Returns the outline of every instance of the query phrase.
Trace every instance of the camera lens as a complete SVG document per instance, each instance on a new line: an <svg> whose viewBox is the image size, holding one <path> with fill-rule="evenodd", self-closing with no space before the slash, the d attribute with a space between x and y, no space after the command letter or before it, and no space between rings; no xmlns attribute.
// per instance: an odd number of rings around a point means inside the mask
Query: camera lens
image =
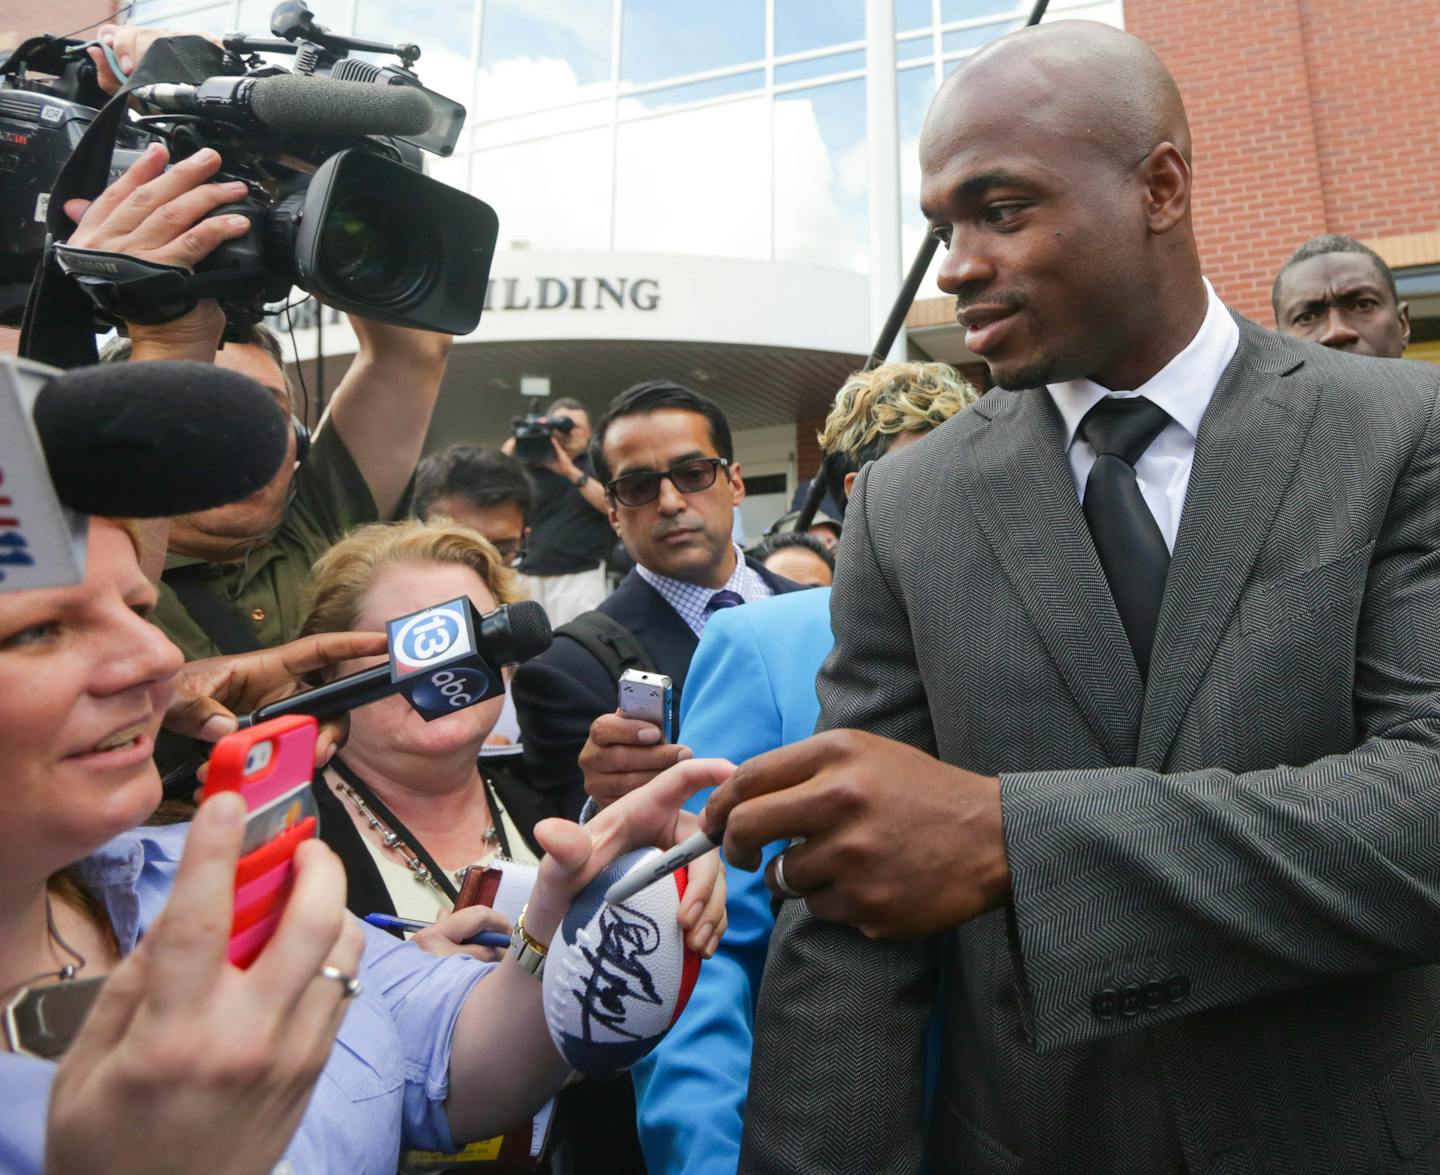
<svg viewBox="0 0 1440 1175"><path fill-rule="evenodd" d="M409 299L426 280L429 250L416 247L416 241L402 239L402 227L408 223L403 211L388 201L360 193L347 193L327 209L319 241L320 260L331 279L344 286L353 296L381 306Z"/></svg>

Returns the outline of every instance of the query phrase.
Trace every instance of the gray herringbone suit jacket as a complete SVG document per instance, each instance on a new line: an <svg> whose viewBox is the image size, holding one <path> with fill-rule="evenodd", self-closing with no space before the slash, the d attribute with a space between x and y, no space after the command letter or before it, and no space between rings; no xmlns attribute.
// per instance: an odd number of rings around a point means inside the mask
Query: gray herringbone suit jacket
<svg viewBox="0 0 1440 1175"><path fill-rule="evenodd" d="M788 902L780 917L760 998L742 1171L780 1173L913 1171L927 1150L935 1172L1440 1172L1440 779L1440 372L1420 364L1357 358L1280 338L1242 320L1241 344L1204 417L1154 647L1151 678L1143 689L1078 503L1057 413L1044 390L993 392L924 441L872 466L856 486L832 605L837 644L820 677L824 728L855 727L904 741L968 769L999 774L1014 904L931 942L875 943ZM944 1052L928 1141L922 1123L923 1035L933 1007Z"/></svg>

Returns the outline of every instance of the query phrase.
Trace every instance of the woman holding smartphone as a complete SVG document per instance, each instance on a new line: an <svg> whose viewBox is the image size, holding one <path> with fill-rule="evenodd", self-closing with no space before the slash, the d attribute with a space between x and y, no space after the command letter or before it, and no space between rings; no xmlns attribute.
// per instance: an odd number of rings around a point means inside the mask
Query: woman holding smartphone
<svg viewBox="0 0 1440 1175"><path fill-rule="evenodd" d="M186 827L136 829L160 800L159 778L150 755L181 657L145 619L156 593L139 568L132 534L121 525L93 521L84 582L68 587L0 594L0 808L7 847L0 883L0 1001L9 1004L25 989L111 976L61 1066L7 1050L0 1053L0 1170L268 1172L282 1156L294 1171L392 1173L401 1146L448 1151L522 1121L559 1087L568 1072L545 1030L538 981L512 957L495 966L462 955L439 958L360 926L345 915L342 871L326 846L313 841L296 854L296 885L278 931L252 968L241 973L223 961L243 816L235 801L222 796L204 804L184 846ZM688 829L678 809L685 796L724 777L729 765L691 761L584 826L544 821L534 831L546 855L525 919L531 941L545 948L575 893L607 862L632 846L671 843Z"/></svg>

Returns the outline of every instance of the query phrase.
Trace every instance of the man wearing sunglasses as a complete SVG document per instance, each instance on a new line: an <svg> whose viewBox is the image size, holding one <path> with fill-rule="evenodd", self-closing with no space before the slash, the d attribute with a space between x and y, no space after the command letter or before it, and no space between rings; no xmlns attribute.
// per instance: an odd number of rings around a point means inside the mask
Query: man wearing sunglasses
<svg viewBox="0 0 1440 1175"><path fill-rule="evenodd" d="M677 721L672 744L660 745L656 727L616 715L618 677L625 667L647 670L671 677L677 717L688 664L707 621L716 611L797 588L745 558L731 538L733 511L745 493L725 416L712 401L677 384L651 380L617 395L596 426L591 452L598 479L605 485L611 523L638 565L599 608L560 628L551 649L517 669L512 686L531 780L552 793L559 813L574 818L588 793L602 806L690 753L680 742Z"/></svg>

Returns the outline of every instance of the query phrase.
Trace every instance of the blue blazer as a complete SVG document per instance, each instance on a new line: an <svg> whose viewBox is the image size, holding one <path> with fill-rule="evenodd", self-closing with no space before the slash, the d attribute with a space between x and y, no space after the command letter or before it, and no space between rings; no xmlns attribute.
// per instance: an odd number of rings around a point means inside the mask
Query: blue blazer
<svg viewBox="0 0 1440 1175"><path fill-rule="evenodd" d="M774 920L763 870L752 873L727 867L729 927L714 958L704 963L686 1010L656 1049L634 1067L640 1137L650 1173L734 1175L739 1160L741 1133L750 1068L754 1010ZM815 688L816 675L833 644L829 614L830 588L800 591L717 613L707 625L691 661L681 712L686 744L700 757L722 757L737 763L813 734L820 710ZM706 788L685 806L699 812L710 793ZM779 841L765 849L766 861L783 846Z"/></svg>

